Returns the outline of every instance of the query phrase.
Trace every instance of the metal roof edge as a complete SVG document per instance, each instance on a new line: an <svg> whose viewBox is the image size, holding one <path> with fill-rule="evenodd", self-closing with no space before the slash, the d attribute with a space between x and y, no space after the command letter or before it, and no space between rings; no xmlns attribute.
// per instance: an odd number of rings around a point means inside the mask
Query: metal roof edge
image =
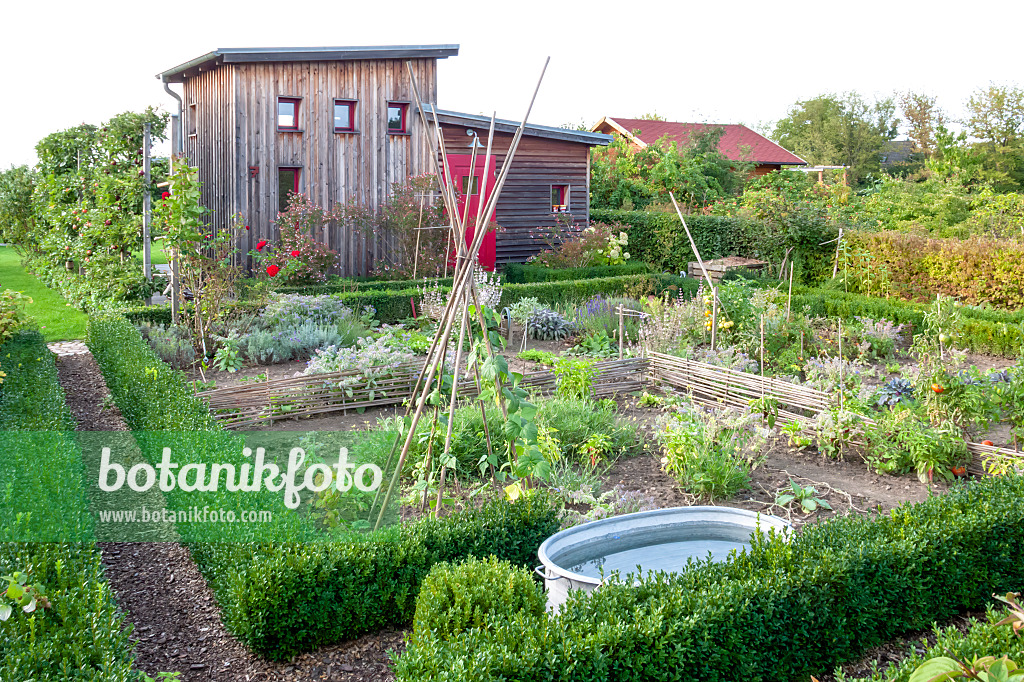
<svg viewBox="0 0 1024 682"><path fill-rule="evenodd" d="M220 48L160 73L155 76L165 82L181 82L184 73L194 68L201 68L203 64L218 61L222 63L309 61L338 61L364 59L436 58L441 59L451 56L457 56L460 48L460 44L437 44L429 45L304 47Z"/></svg>
<svg viewBox="0 0 1024 682"><path fill-rule="evenodd" d="M613 140L613 136L601 133L574 130L528 123L525 129L524 134L592 145L607 145ZM488 128L490 124L490 117L438 109L436 111L439 122L465 125L470 124L474 127ZM518 129L520 122L504 119L495 119L495 131L511 133ZM424 110L427 116L432 117L432 111Z"/></svg>

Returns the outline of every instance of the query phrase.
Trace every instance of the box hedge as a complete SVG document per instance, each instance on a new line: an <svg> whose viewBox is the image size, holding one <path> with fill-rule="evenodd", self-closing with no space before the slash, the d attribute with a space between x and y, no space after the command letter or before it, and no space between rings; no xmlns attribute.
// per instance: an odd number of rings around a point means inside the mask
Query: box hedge
<svg viewBox="0 0 1024 682"><path fill-rule="evenodd" d="M1024 544L1024 477L1014 475L965 484L915 506L905 505L875 519L849 515L810 525L788 543L778 537L754 542L750 550L721 564L693 563L678 575L649 577L636 585L608 585L589 595L573 594L559 615L539 625L533 618L518 616L490 623L490 628L469 630L462 639L447 641L425 634L409 647L394 668L398 681L471 680L619 681L659 679L717 681L754 680L794 680L822 674L903 632L930 627L931 623L988 603L991 595L1024 587L1024 567L1018 551Z"/></svg>
<svg viewBox="0 0 1024 682"><path fill-rule="evenodd" d="M101 554L95 544L82 471L82 456L73 436L74 423L58 381L54 358L37 332L22 332L0 348L6 378L0 386L0 480L5 481L0 493L0 575L31 569L31 582L41 584L53 607L31 617L16 608L10 619L0 625L0 680L92 680L98 682L125 682L136 679L130 633L105 577Z"/></svg>
<svg viewBox="0 0 1024 682"><path fill-rule="evenodd" d="M541 266L517 263L509 263L504 265L502 272L502 281L506 283L523 283L546 282L573 279L587 279L640 274L645 274L652 271L651 266L643 262L632 261L621 265L609 265L572 268L550 268Z"/></svg>
<svg viewBox="0 0 1024 682"><path fill-rule="evenodd" d="M275 535L290 542L254 542L243 524L178 524L178 531L191 545L191 553L212 588L223 611L223 621L237 637L262 654L279 659L388 626L410 623L420 582L435 562L494 555L519 565L531 563L541 542L558 528L557 513L543 496L517 503L499 502L437 520L428 520L336 542L313 527L302 515L283 509L280 493L185 492L177 488L166 493L169 508L186 509L190 507L274 511ZM129 321L120 316L106 315L90 319L89 343L113 395L147 460L157 462L167 438L175 438L175 462L237 462L241 457L241 437L222 430L184 383L184 375L159 360Z"/></svg>

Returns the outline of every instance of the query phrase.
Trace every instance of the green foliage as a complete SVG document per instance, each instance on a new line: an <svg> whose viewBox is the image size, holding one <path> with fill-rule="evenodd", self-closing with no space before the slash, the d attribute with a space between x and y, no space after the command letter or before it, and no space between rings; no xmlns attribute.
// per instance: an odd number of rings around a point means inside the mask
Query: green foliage
<svg viewBox="0 0 1024 682"><path fill-rule="evenodd" d="M545 307L539 307L533 309L526 318L525 327L527 335L531 338L541 340L559 340L567 338L576 332L576 327L555 311Z"/></svg>
<svg viewBox="0 0 1024 682"><path fill-rule="evenodd" d="M1024 242L1005 239L975 237L965 240L951 238L939 239L897 232L857 233L852 236L850 248L856 255L845 263L843 269L847 286L856 293L874 293L916 300L930 300L937 294L952 296L965 303L1014 310L1024 308L1024 291L1020 285L1024 278ZM884 285L872 284L880 268L886 273Z"/></svg>
<svg viewBox="0 0 1024 682"><path fill-rule="evenodd" d="M449 640L472 628L487 628L494 618L507 618L522 612L540 619L545 614L545 599L533 578L531 571L491 557L479 559L472 557L459 564L439 563L432 567L422 584L416 604L411 641L417 641L426 631L443 640Z"/></svg>
<svg viewBox="0 0 1024 682"><path fill-rule="evenodd" d="M786 118L777 122L771 138L813 165L850 165L851 182L858 185L869 172L878 172L880 156L886 142L896 137L898 120L895 116L895 106L892 98L879 99L872 103L866 102L857 92L848 92L841 95L827 94L795 103Z"/></svg>
<svg viewBox="0 0 1024 682"><path fill-rule="evenodd" d="M692 132L684 144L664 138L642 149L635 149L631 142L619 135L608 147L597 147L592 151L591 170L591 207L604 209L645 208L656 202L669 203L669 192L673 192L679 202L689 206L704 206L739 192L752 164L746 161L731 160L721 153L718 146L725 129L708 125L703 129Z"/></svg>
<svg viewBox="0 0 1024 682"><path fill-rule="evenodd" d="M506 284L546 282L565 280L574 280L600 278L649 273L651 269L649 265L643 262L631 262L636 259L635 254L629 263L618 265L604 265L556 269L542 266L516 263L508 263L503 266L502 275Z"/></svg>
<svg viewBox="0 0 1024 682"><path fill-rule="evenodd" d="M789 489L782 489L776 497L775 504L785 507L794 502L799 505L804 514L809 514L815 512L819 507L830 510L833 509L828 502L822 498L816 497L817 493L816 489L812 485L802 486L791 479L791 484Z"/></svg>
<svg viewBox="0 0 1024 682"><path fill-rule="evenodd" d="M554 366L555 361L557 356L550 352L536 349L528 349L519 353L516 357L523 360L537 362L543 365L550 366Z"/></svg>
<svg viewBox="0 0 1024 682"><path fill-rule="evenodd" d="M168 115L148 109L141 113L127 112L114 117L100 127L85 125L49 135L37 144L38 174L33 195L33 221L22 224L26 231L18 235L17 248L26 254L31 265L46 283L57 288L76 306L97 306L108 300L124 300L144 297L152 286L144 280L141 266L132 254L141 248L144 181L142 172L144 124L151 123L155 140L163 139ZM155 185L164 179L167 170L156 163L152 180Z"/></svg>
<svg viewBox="0 0 1024 682"><path fill-rule="evenodd" d="M22 585L20 573L27 574L23 586L46 586L38 592L50 603L44 614L38 596L36 611L27 613L20 609L0 626L0 679L52 681L79 679L101 682L128 682L134 679L132 646L123 616L106 581L101 554L95 546L80 450L73 437L74 421L64 401L52 355L38 332L22 332L0 347L0 357L13 368L0 390L0 480L5 481L0 495L0 572ZM6 594L11 596L11 581L5 581Z"/></svg>
<svg viewBox="0 0 1024 682"><path fill-rule="evenodd" d="M697 495L711 499L729 498L749 485L749 472L756 464L756 453L763 439L756 433L753 416L735 414L728 412L720 415L691 404L668 415L661 422L657 436L663 452L662 464L667 472L675 478L681 487Z"/></svg>
<svg viewBox="0 0 1024 682"><path fill-rule="evenodd" d="M592 390L593 381L598 372L593 361L584 359L576 359L569 357L560 357L555 360L553 371L556 377L556 395L560 398L570 400L584 400L590 398Z"/></svg>
<svg viewBox="0 0 1024 682"><path fill-rule="evenodd" d="M696 680L795 680L830 670L899 634L928 627L967 608L977 608L987 603L993 592L1003 593L1024 581L1024 568L1015 549L1024 543L1024 477L1009 474L959 486L915 506L906 505L873 519L850 515L807 525L791 539L755 537L749 550L722 563L695 562L674 575L651 576L634 585L606 585L589 594L570 594L559 615L539 624L533 619L513 617L487 631L469 631L461 638L444 642L427 636L406 651L393 670L401 682L430 679L490 681L504 679L555 682L671 678L685 671Z"/></svg>
<svg viewBox="0 0 1024 682"><path fill-rule="evenodd" d="M270 545L205 544L193 548L193 554L216 594L225 624L240 640L267 657L278 660L390 626L411 624L421 582L434 564L493 555L516 566L533 566L540 543L559 529L558 512L540 491L512 503L499 501L437 520L432 518L366 536L365 541L308 545L281 542Z"/></svg>
<svg viewBox="0 0 1024 682"><path fill-rule="evenodd" d="M35 171L27 166L23 165L0 172L0 239L8 243L21 244L34 234L36 217L32 199L38 177Z"/></svg>
<svg viewBox="0 0 1024 682"><path fill-rule="evenodd" d="M868 677L853 679L837 674L837 682L908 682L919 679L915 674L928 661L937 656L951 657L966 663L991 654L1004 655L1016 661L1024 659L1024 639L1014 635L1013 629L1004 626L1010 610L1002 608L997 609L988 604L985 617L980 620L971 616L966 632L954 625L942 628L933 625L934 645L926 639L907 648L907 657L882 669L876 669Z"/></svg>

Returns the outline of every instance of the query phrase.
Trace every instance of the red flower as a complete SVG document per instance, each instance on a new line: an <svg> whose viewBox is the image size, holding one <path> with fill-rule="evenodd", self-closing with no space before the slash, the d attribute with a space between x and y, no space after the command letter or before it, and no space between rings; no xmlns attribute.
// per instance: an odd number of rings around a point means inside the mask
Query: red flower
<svg viewBox="0 0 1024 682"><path fill-rule="evenodd" d="M292 257L296 257L300 256L300 251L298 250L294 250L290 253Z"/></svg>
<svg viewBox="0 0 1024 682"><path fill-rule="evenodd" d="M257 243L256 248L257 251L261 251L264 246L266 246L267 242L266 240L262 240Z"/></svg>
<svg viewBox="0 0 1024 682"><path fill-rule="evenodd" d="M161 197L163 199L167 199L169 196L170 198L170 193L166 191L163 191Z"/></svg>
<svg viewBox="0 0 1024 682"><path fill-rule="evenodd" d="M273 277L277 275L280 269L277 265L270 265L267 269L268 276Z"/></svg>
<svg viewBox="0 0 1024 682"><path fill-rule="evenodd" d="M250 230L250 226L246 225L245 226L245 230Z"/></svg>

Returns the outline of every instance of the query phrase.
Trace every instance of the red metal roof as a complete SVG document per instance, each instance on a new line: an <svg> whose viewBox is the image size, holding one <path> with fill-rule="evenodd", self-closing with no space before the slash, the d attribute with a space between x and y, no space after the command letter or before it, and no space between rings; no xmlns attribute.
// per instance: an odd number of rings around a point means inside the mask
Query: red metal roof
<svg viewBox="0 0 1024 682"><path fill-rule="evenodd" d="M763 136L741 124L707 124L655 121L642 119L616 118L607 117L605 121L610 124L612 122L633 133L640 131L636 136L647 145L653 144L665 136L681 144L686 144L692 132L717 127L724 129L719 145L720 152L729 159L751 161L757 164L805 165L806 161ZM749 155L743 154L749 147Z"/></svg>

